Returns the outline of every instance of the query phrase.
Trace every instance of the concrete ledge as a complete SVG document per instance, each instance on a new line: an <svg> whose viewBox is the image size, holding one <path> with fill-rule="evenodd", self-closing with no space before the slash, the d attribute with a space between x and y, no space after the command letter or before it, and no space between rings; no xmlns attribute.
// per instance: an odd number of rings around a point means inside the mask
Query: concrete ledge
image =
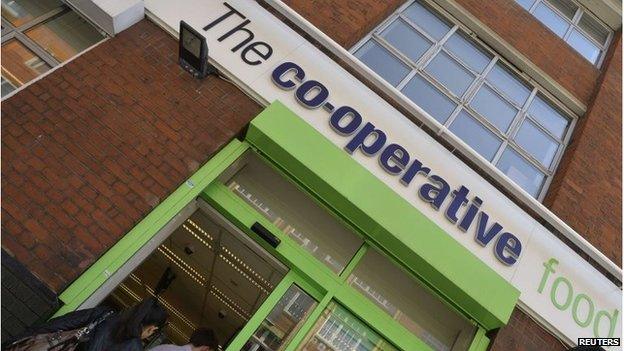
<svg viewBox="0 0 624 351"><path fill-rule="evenodd" d="M111 36L115 35L135 24L144 18L144 2L140 0L67 0L68 4L70 5Z"/></svg>

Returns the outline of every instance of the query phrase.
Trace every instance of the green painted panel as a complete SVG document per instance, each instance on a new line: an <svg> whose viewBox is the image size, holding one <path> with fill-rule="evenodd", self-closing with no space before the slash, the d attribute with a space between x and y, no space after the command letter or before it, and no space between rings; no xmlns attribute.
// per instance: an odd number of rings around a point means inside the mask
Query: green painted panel
<svg viewBox="0 0 624 351"><path fill-rule="evenodd" d="M480 327L477 331L472 343L468 351L486 351L488 347L490 342L489 338L485 335L485 330L481 328Z"/></svg>
<svg viewBox="0 0 624 351"><path fill-rule="evenodd" d="M233 140L194 174L151 212L128 233L106 252L66 289L61 293L60 299L66 304L56 312L55 316L62 315L77 308L83 302L144 245L183 208L201 193L200 192L247 149L248 145L237 140Z"/></svg>
<svg viewBox="0 0 624 351"><path fill-rule="evenodd" d="M519 296L519 291L512 286L440 228L349 156L279 102L274 102L251 122L246 139L262 153L362 232L387 251L457 307L462 310L487 329L498 328L507 322Z"/></svg>

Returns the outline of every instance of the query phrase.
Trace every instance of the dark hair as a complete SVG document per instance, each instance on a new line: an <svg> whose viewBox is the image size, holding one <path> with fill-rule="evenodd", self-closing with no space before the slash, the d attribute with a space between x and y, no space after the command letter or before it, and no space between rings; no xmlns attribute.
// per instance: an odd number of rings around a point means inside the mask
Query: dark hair
<svg viewBox="0 0 624 351"><path fill-rule="evenodd" d="M166 311L160 306L155 298L148 298L131 308L121 312L113 328L113 340L118 343L132 339L141 338L142 327L152 326L163 327L168 317Z"/></svg>
<svg viewBox="0 0 624 351"><path fill-rule="evenodd" d="M203 346L207 346L216 351L218 347L218 341L213 330L206 328L199 328L194 331L189 340L192 345L196 347Z"/></svg>

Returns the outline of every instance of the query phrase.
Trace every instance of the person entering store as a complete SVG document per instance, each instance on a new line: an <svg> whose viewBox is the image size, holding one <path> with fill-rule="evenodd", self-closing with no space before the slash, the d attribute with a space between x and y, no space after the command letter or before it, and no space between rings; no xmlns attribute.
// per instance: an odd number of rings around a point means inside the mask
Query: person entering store
<svg viewBox="0 0 624 351"><path fill-rule="evenodd" d="M157 346L149 351L216 351L218 348L218 343L217 339L213 330L206 328L199 328L194 331L189 340L188 344L181 346L170 344L166 344Z"/></svg>

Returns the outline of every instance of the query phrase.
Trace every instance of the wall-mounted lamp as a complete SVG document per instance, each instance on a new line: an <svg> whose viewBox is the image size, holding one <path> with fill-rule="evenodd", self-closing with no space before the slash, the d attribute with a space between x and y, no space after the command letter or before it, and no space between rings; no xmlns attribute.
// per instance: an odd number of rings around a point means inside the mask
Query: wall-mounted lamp
<svg viewBox="0 0 624 351"><path fill-rule="evenodd" d="M192 74L195 78L200 79L212 73L217 73L216 68L208 63L208 50L206 38L203 36L184 21L180 21L179 54L179 64L187 71Z"/></svg>

